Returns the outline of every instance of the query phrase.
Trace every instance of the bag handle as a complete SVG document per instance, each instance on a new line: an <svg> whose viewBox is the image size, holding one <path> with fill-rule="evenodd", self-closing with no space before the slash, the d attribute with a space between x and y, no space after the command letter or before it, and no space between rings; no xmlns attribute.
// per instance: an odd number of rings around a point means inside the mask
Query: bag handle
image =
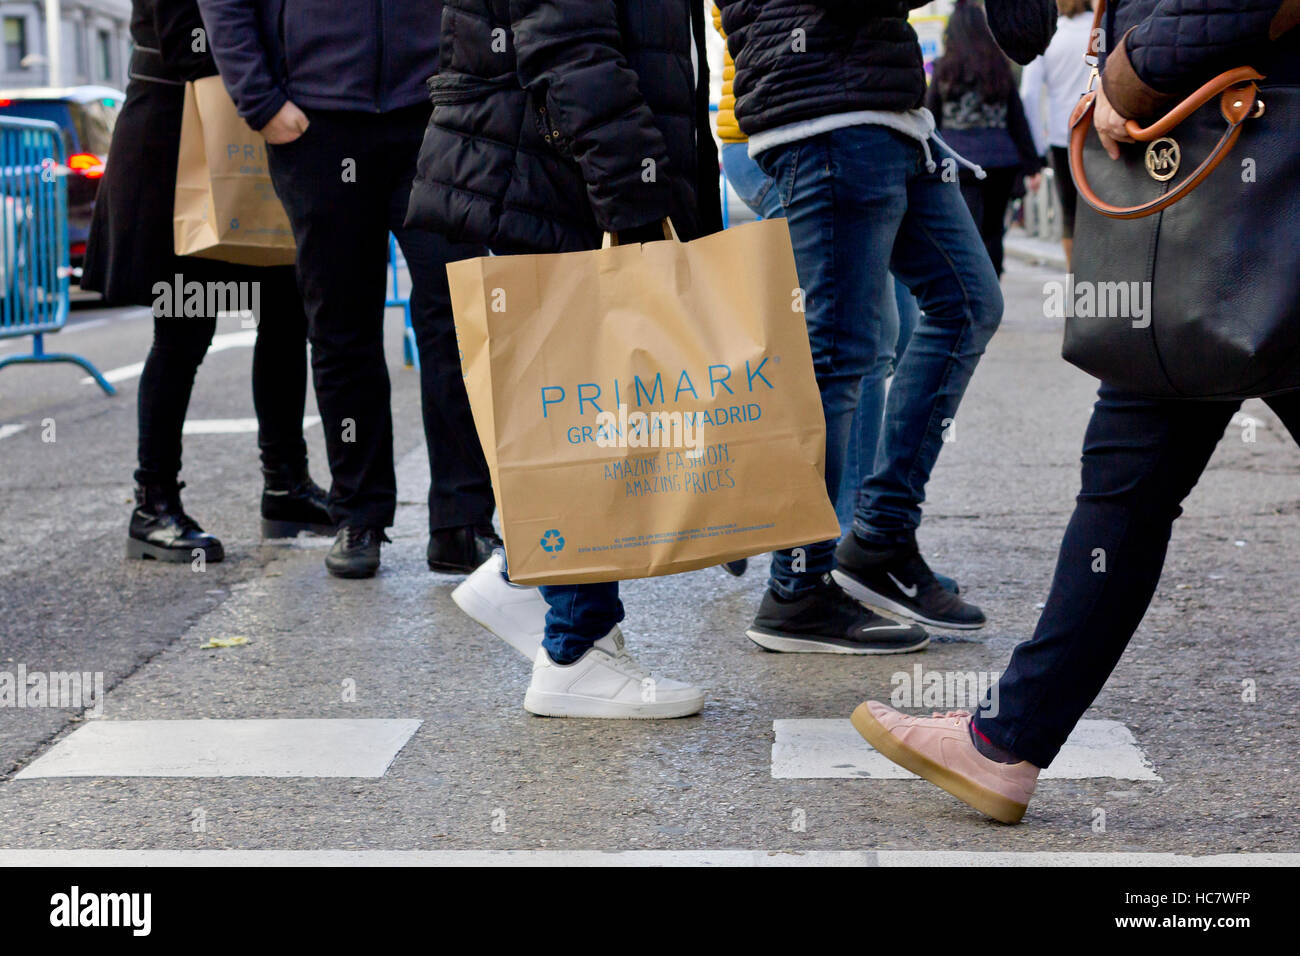
<svg viewBox="0 0 1300 956"><path fill-rule="evenodd" d="M664 239L679 242L681 241L669 217L660 221ZM602 249L620 245L621 244L617 233L605 232L602 241Z"/></svg>
<svg viewBox="0 0 1300 956"><path fill-rule="evenodd" d="M1125 125L1127 133L1138 142L1153 142L1165 136L1195 112L1218 96L1221 112L1228 126L1214 149L1186 179L1160 197L1143 204L1124 207L1111 204L1099 198L1088 182L1083 164L1084 145L1093 128L1093 113L1097 92L1092 88L1099 76L1098 63L1102 19L1107 0L1098 0L1085 61L1093 65L1088 89L1075 107L1070 119L1071 131L1069 153L1070 171L1080 195L1089 206L1108 218L1123 219L1142 218L1162 211L1187 196L1222 163L1239 138L1245 121L1262 115L1264 104L1258 98L1258 83L1265 78L1251 67L1242 66L1225 72L1207 82L1158 120L1145 127L1130 118Z"/></svg>

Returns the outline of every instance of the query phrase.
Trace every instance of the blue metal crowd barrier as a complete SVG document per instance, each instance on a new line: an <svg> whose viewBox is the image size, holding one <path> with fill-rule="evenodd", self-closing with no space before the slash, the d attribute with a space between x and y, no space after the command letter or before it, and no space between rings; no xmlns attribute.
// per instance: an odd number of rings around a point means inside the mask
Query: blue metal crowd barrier
<svg viewBox="0 0 1300 956"><path fill-rule="evenodd" d="M68 318L70 275L67 218L66 159L61 131L54 122L8 118L0 120L0 338L29 335L33 336L32 352L0 357L0 369L11 364L65 362L76 364L86 370L109 396L116 392L90 361L76 354L45 352L44 334L62 329Z"/></svg>
<svg viewBox="0 0 1300 956"><path fill-rule="evenodd" d="M401 261L398 244L394 235L390 233L389 240L389 261L391 292L385 303L386 307L401 307L404 311L403 341L404 363L406 367L413 367L419 371L419 356L414 334L409 296L401 296L399 278L399 265Z"/></svg>

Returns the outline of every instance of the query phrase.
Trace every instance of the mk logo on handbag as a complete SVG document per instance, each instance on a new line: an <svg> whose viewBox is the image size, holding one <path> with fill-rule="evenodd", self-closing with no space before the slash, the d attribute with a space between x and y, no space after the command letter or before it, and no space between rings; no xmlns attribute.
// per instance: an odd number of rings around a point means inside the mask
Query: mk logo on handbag
<svg viewBox="0 0 1300 956"><path fill-rule="evenodd" d="M1181 160L1181 152L1178 143L1170 137L1162 137L1148 144L1145 156L1145 165L1149 175L1156 180L1162 182L1172 179L1177 173Z"/></svg>

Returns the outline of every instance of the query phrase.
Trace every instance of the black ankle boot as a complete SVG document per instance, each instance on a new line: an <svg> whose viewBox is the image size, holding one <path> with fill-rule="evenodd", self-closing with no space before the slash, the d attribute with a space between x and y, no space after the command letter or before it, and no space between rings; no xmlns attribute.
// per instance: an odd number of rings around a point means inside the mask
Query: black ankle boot
<svg viewBox="0 0 1300 956"><path fill-rule="evenodd" d="M489 559L494 549L502 547L502 542L491 526L463 526L432 531L426 554L428 568L433 571L457 574L469 574Z"/></svg>
<svg viewBox="0 0 1300 956"><path fill-rule="evenodd" d="M261 501L262 531L263 538L291 538L303 533L331 536L337 533L337 527L328 515L327 492L312 481L305 464L299 468L263 469L265 483Z"/></svg>
<svg viewBox="0 0 1300 956"><path fill-rule="evenodd" d="M127 557L180 563L192 561L195 550L202 551L205 562L221 562L225 556L221 542L213 536L204 532L196 521L186 514L181 505L179 493L184 483L170 485L138 485L135 491L136 506L130 520L127 547Z"/></svg>

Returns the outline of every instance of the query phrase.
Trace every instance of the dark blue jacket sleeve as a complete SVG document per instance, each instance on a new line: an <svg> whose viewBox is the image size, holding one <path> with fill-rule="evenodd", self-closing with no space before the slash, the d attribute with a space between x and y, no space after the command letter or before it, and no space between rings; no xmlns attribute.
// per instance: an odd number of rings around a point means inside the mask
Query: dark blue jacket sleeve
<svg viewBox="0 0 1300 956"><path fill-rule="evenodd" d="M1166 92L1187 92L1221 72L1246 63L1269 41L1271 25L1283 4L1283 0L1160 0L1148 16L1130 30L1123 40L1128 59L1139 77L1151 87Z"/></svg>
<svg viewBox="0 0 1300 956"><path fill-rule="evenodd" d="M259 28L259 8L263 0L199 0L199 5L207 31L211 51L224 82L241 115L252 129L261 130L288 100L288 96L274 77L270 52L266 50Z"/></svg>

